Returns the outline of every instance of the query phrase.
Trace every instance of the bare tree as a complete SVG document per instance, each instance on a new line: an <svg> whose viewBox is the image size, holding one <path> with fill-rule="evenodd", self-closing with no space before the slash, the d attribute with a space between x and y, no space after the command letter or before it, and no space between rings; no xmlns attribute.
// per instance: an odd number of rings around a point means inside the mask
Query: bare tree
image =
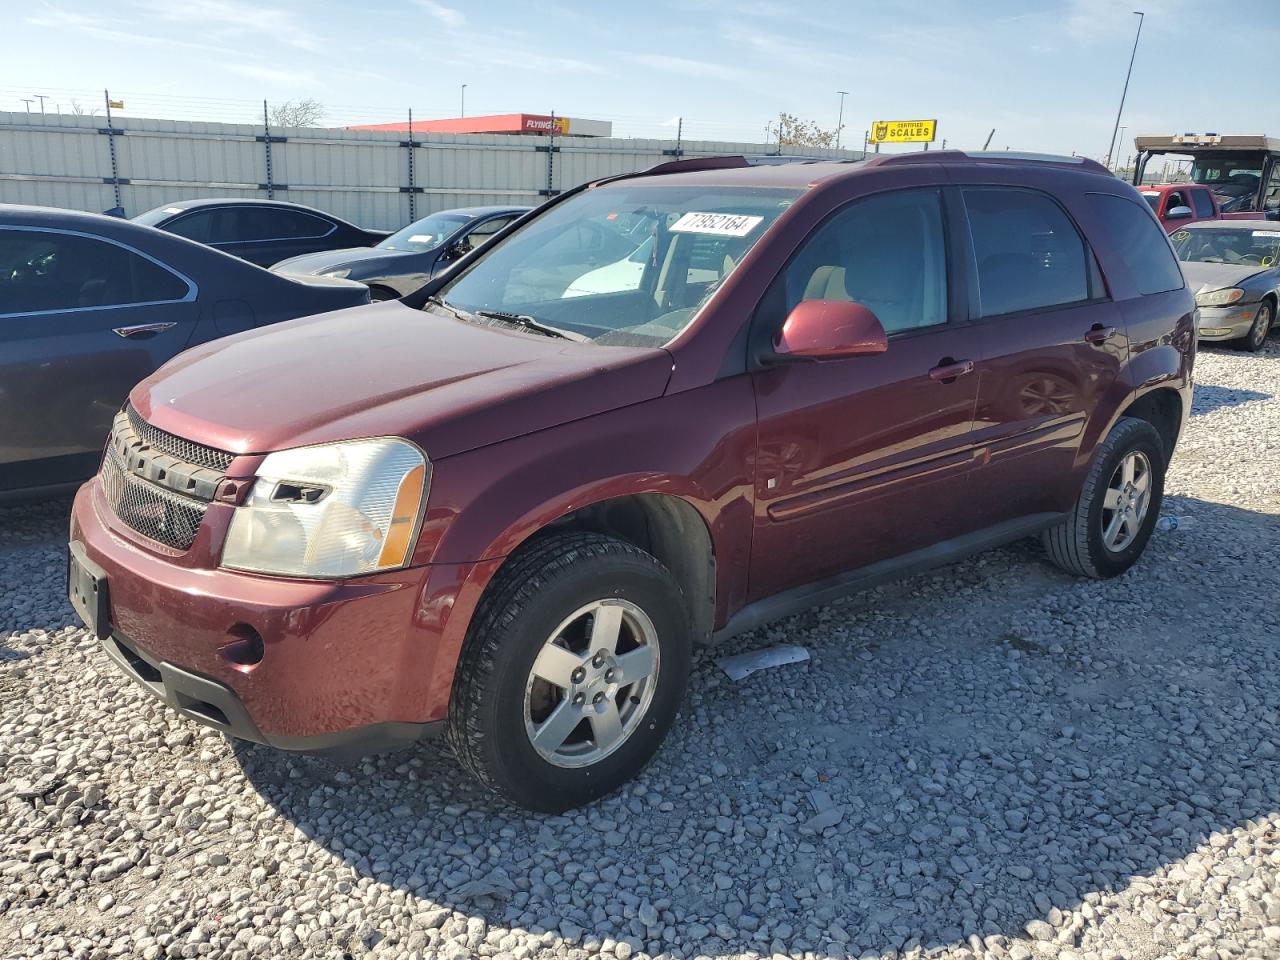
<svg viewBox="0 0 1280 960"><path fill-rule="evenodd" d="M93 117L97 115L99 111L97 107L91 108L87 108L80 104L77 99L71 99L70 113L75 116L84 116Z"/></svg>
<svg viewBox="0 0 1280 960"><path fill-rule="evenodd" d="M325 117L327 112L323 104L313 98L307 98L296 101L290 100L271 107L269 113L271 125L275 127L306 127L319 126Z"/></svg>
<svg viewBox="0 0 1280 960"><path fill-rule="evenodd" d="M837 130L824 130L812 121L805 121L793 115L784 112L779 114L776 130L779 146L794 146L828 148L834 148L836 144Z"/></svg>

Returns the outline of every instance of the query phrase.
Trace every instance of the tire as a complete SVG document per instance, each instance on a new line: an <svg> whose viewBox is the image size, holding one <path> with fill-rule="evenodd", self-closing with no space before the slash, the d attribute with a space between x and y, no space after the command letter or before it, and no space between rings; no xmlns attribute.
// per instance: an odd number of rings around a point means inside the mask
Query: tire
<svg viewBox="0 0 1280 960"><path fill-rule="evenodd" d="M1249 331L1244 337L1236 341L1236 347L1250 352L1258 352L1264 347L1275 317L1275 308L1270 300L1264 300L1259 307Z"/></svg>
<svg viewBox="0 0 1280 960"><path fill-rule="evenodd" d="M1042 534L1042 542L1051 560L1062 569L1079 576L1102 579L1122 574L1134 564L1145 549L1160 513L1166 464L1166 456L1161 436L1149 422L1122 416L1097 451L1074 509L1065 520ZM1131 453L1139 466L1145 457L1149 480L1145 509L1126 542L1116 542L1117 549L1107 546L1103 524L1115 518L1115 512L1106 507L1109 485Z"/></svg>
<svg viewBox="0 0 1280 960"><path fill-rule="evenodd" d="M669 571L651 555L624 541L593 533L568 533L541 538L512 556L491 583L472 620L455 675L448 722L448 740L463 767L483 785L514 804L556 814L599 798L640 773L662 744L685 693L691 660L691 625L685 597ZM623 674L622 659L590 658L598 620L604 636L610 617L618 619L616 650L636 652L643 645L655 667L646 685L610 686L604 682L615 675L611 663ZM573 680L586 671L586 680L560 688L535 675L535 666L553 640L557 646L550 659L562 667L560 644L573 647ZM554 731L539 749L533 741L563 707L562 721L572 724L571 705L581 719L554 753ZM598 736L597 718L612 706L619 723ZM609 753L602 752L612 732L622 734ZM579 709L579 696L590 697Z"/></svg>

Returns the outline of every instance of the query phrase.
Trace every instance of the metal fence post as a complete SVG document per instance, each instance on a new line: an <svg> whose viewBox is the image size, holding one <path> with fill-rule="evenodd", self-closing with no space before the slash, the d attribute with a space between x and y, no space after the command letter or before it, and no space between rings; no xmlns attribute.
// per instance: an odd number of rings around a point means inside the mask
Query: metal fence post
<svg viewBox="0 0 1280 960"><path fill-rule="evenodd" d="M551 129L549 133L549 141L547 145L534 146L537 152L547 152L546 187L538 190L539 196L546 197L555 196L560 192L554 188L554 155L560 148L555 145L555 115L552 111L551 118Z"/></svg>
<svg viewBox="0 0 1280 960"><path fill-rule="evenodd" d="M267 102L264 98L263 104L264 134L266 177L266 188L268 199L274 199L274 194L271 141L272 141Z"/></svg>
<svg viewBox="0 0 1280 960"><path fill-rule="evenodd" d="M413 116L411 107L408 111L408 164L407 168L408 178L408 191L409 221L412 222L416 219L415 148L413 133Z"/></svg>
<svg viewBox="0 0 1280 960"><path fill-rule="evenodd" d="M113 126L111 111L111 101L108 90L104 88L104 98L106 109L107 129L99 131L108 136L111 171L111 177L109 181L113 187L114 209L123 216L123 210L120 186L122 182L119 175L117 152L115 140L116 132Z"/></svg>

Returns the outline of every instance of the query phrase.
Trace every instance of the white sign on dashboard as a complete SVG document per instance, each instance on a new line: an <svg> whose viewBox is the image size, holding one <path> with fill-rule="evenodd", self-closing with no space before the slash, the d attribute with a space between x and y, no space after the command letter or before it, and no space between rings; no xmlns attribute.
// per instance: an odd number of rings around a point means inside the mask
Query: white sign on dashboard
<svg viewBox="0 0 1280 960"><path fill-rule="evenodd" d="M673 232L699 233L733 237L744 237L763 221L763 216L756 216L722 213L688 212L669 228Z"/></svg>

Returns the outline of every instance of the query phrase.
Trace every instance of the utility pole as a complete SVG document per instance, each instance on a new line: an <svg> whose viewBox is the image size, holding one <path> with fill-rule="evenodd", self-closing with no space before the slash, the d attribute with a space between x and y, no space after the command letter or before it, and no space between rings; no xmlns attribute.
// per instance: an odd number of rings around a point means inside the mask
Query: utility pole
<svg viewBox="0 0 1280 960"><path fill-rule="evenodd" d="M840 149L841 145L843 122L843 109L845 97L848 95L848 91L837 91L840 97L838 119L836 134L836 150Z"/></svg>
<svg viewBox="0 0 1280 960"><path fill-rule="evenodd" d="M30 104L34 101L30 98L20 98L22 102L26 105L26 111L28 115L31 113Z"/></svg>
<svg viewBox="0 0 1280 960"><path fill-rule="evenodd" d="M1133 11L1139 18L1139 22L1135 37L1125 81L1110 144L1108 149L1105 166L1110 169L1117 134L1123 110L1138 45L1145 16L1143 11Z"/></svg>
<svg viewBox="0 0 1280 960"><path fill-rule="evenodd" d="M1124 134L1127 129L1127 126L1119 126L1119 134L1117 143L1123 150ZM1119 161L1119 155L1117 155L1116 160Z"/></svg>
<svg viewBox="0 0 1280 960"><path fill-rule="evenodd" d="M40 111L42 115L45 113L44 107L44 103L45 99L47 99L46 95L34 95L32 96L40 101Z"/></svg>
<svg viewBox="0 0 1280 960"><path fill-rule="evenodd" d="M467 87L467 83L461 84L460 97L460 118L465 117L465 91Z"/></svg>
<svg viewBox="0 0 1280 960"><path fill-rule="evenodd" d="M988 150L991 142L994 136L995 128L993 128L990 132L985 142L983 147L983 151Z"/></svg>

